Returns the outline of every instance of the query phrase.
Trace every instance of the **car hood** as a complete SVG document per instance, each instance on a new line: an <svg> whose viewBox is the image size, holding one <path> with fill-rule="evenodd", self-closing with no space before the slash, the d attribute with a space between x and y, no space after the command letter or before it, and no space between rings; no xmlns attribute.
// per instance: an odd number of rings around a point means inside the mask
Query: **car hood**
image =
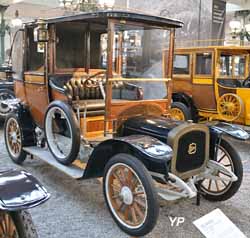
<svg viewBox="0 0 250 238"><path fill-rule="evenodd" d="M144 134L155 137L164 142L166 142L168 135L169 132L174 128L183 123L184 122L172 120L165 117L149 116L140 116L138 117L134 117L130 118L123 124L118 133L118 136L127 136L133 134Z"/></svg>

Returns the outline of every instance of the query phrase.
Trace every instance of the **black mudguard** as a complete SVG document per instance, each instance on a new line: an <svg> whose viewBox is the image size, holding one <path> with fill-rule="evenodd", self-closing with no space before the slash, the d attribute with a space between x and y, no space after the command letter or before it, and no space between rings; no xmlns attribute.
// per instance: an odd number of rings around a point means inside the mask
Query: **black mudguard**
<svg viewBox="0 0 250 238"><path fill-rule="evenodd" d="M0 209L2 210L15 211L32 208L48 200L50 195L46 190L40 183L39 181L30 174L24 171L8 170L9 171L0 172Z"/></svg>
<svg viewBox="0 0 250 238"><path fill-rule="evenodd" d="M30 114L29 110L20 102L13 105L13 111L12 113L16 114L19 120L21 127L23 137L22 139L23 143L22 141L24 147L27 146L32 146L36 145L36 141L35 128L36 126L32 119L32 117Z"/></svg>
<svg viewBox="0 0 250 238"><path fill-rule="evenodd" d="M208 124L208 125L210 132L210 157L213 158L216 150L216 144L219 144L221 139L223 136L224 135L228 135L235 139L243 141L248 140L250 137L248 133L237 125L232 125L227 123L221 122L211 125Z"/></svg>
<svg viewBox="0 0 250 238"><path fill-rule="evenodd" d="M108 140L101 143L95 148L91 155L86 168L83 178L85 179L98 177L102 177L103 175L104 168L109 159L116 154L122 153L126 153L132 155L141 161L149 171L160 173L167 176L169 164L172 157L172 150L169 146L155 138L149 136L139 135L130 136ZM149 151L156 151L159 149L163 152L159 157L155 154L149 153Z"/></svg>

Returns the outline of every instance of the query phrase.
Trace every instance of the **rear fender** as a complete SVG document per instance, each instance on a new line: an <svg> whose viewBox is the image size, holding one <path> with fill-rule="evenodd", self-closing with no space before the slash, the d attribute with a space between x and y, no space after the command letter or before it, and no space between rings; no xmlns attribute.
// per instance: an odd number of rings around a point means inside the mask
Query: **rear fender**
<svg viewBox="0 0 250 238"><path fill-rule="evenodd" d="M105 166L108 161L116 154L122 153L126 153L134 156L142 162L148 170L154 172L162 174L167 176L169 163L172 157L172 148L155 138L149 136L139 135L133 135L127 137L117 138L105 141L99 144L94 150L91 155L86 168L83 178L87 179L88 178L98 177L102 177Z"/></svg>
<svg viewBox="0 0 250 238"><path fill-rule="evenodd" d="M174 94L173 92L172 98L174 102L180 102L184 104L189 108L191 109L191 113L192 115L193 121L197 122L198 118L198 113L197 108L194 103L191 97L184 93L179 92L175 92Z"/></svg>
<svg viewBox="0 0 250 238"><path fill-rule="evenodd" d="M0 172L0 209L2 210L15 211L19 210L28 209L37 206L42 203L49 199L50 195L46 190L40 183L39 181L30 174L24 171L8 170L9 171Z"/></svg>

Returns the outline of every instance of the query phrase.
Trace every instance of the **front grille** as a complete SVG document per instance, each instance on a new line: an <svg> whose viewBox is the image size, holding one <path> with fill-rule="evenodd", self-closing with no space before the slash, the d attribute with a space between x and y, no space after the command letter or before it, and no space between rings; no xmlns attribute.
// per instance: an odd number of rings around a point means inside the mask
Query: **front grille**
<svg viewBox="0 0 250 238"><path fill-rule="evenodd" d="M179 137L178 146L176 157L176 171L180 173L182 173L200 168L204 163L206 156L206 133L203 131L191 131Z"/></svg>
<svg viewBox="0 0 250 238"><path fill-rule="evenodd" d="M171 161L171 172L176 175L184 179L189 178L202 172L205 168L207 161L209 158L209 130L206 125L190 123L186 122L174 128L169 132L167 141L169 145L173 148L173 157Z"/></svg>

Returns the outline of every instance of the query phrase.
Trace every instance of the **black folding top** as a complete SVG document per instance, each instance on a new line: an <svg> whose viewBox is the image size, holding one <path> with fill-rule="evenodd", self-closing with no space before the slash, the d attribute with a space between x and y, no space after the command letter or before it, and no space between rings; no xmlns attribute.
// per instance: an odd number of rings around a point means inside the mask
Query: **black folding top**
<svg viewBox="0 0 250 238"><path fill-rule="evenodd" d="M81 13L68 16L64 16L60 17L45 19L47 23L67 22L81 20L86 20L86 21L90 20L94 20L97 22L107 23L108 18L109 19L114 19L132 21L144 23L161 27L179 28L183 26L183 22L174 19L163 17L146 14L132 12L130 11L107 10L105 11L101 11L86 13Z"/></svg>

